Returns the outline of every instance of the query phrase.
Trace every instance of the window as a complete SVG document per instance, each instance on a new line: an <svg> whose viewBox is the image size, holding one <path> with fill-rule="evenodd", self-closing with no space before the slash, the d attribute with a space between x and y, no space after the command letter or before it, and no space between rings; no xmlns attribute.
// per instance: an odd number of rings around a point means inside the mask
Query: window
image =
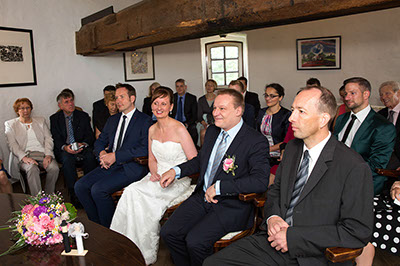
<svg viewBox="0 0 400 266"><path fill-rule="evenodd" d="M225 42L220 42L210 43L206 44L207 70L207 78L211 78L215 80L219 87L225 87L229 84L231 80L235 80L241 76L243 76L243 51L241 42L232 42L229 41Z"/></svg>

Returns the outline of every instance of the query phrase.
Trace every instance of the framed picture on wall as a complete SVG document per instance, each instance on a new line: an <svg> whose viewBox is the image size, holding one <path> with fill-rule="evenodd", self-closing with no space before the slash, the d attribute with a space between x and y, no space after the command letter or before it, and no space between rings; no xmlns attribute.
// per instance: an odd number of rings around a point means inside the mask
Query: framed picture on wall
<svg viewBox="0 0 400 266"><path fill-rule="evenodd" d="M37 85L34 54L33 35L32 30L3 27L0 27L0 87L22 86Z"/></svg>
<svg viewBox="0 0 400 266"><path fill-rule="evenodd" d="M138 49L134 51L124 53L124 63L125 81L134 81L151 80L155 80L154 63L154 54L153 47L147 47L149 48Z"/></svg>
<svg viewBox="0 0 400 266"><path fill-rule="evenodd" d="M317 38L297 39L296 44L297 52L296 50L297 60L297 70L318 70L337 69L341 69L341 36L332 36L330 37L321 37Z"/></svg>

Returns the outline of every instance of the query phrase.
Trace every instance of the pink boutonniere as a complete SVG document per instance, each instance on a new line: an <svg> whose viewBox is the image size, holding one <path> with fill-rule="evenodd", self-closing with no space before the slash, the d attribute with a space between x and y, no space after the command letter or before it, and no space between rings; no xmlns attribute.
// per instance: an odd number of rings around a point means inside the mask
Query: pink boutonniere
<svg viewBox="0 0 400 266"><path fill-rule="evenodd" d="M235 174L234 170L238 168L237 164L236 166L235 163L235 156L230 157L232 156L227 155L227 157L223 162L223 170L227 173L232 172L232 175L235 176Z"/></svg>

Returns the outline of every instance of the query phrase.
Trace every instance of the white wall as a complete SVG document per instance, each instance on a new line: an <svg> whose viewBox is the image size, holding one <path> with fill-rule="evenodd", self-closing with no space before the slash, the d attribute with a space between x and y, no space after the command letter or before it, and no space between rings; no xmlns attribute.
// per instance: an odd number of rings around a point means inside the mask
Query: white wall
<svg viewBox="0 0 400 266"><path fill-rule="evenodd" d="M287 95L284 100L284 106L290 107L297 89L302 86L309 77L317 77L338 96L337 90L344 79L354 75L363 76L370 80L374 88L371 100L373 104L380 104L376 87L385 80L399 79L400 60L400 24L398 20L400 8L305 23L261 29L246 32L248 41L250 90L257 92L262 95L264 86L271 82L279 82L287 89ZM0 88L0 104L2 108L0 114L0 145L7 154L4 136L4 121L15 117L12 107L13 102L19 97L29 97L34 103L34 115L48 117L57 110L56 95L65 87L71 88L76 93L76 103L91 115L93 102L102 97L102 90L105 85L124 81L122 54L86 57L75 55L75 31L79 31L81 19L113 4L115 12L139 1L119 0L71 0L65 1L43 0L28 1L24 0L0 0L0 26L33 29L38 86ZM189 91L200 97L204 93L201 64L200 39L154 47L155 69L156 81L173 89L175 80L180 77L187 80ZM342 70L296 71L296 39L301 38L342 35ZM147 93L147 88L154 81L130 82L137 90L137 105L141 110L143 99Z"/></svg>
<svg viewBox="0 0 400 266"><path fill-rule="evenodd" d="M298 88L305 85L306 80L311 77L316 77L339 98L338 90L344 79L354 76L361 76L367 78L371 83L373 90L370 102L374 105L380 105L378 88L381 83L388 80L400 80L400 25L399 21L400 13L400 8L386 10L304 23L248 31L249 59L249 68L251 84L251 89L261 94L265 85L274 82L281 83L288 93L284 100L284 106L290 107ZM296 67L296 39L329 36L340 35L342 39L342 68L338 70L330 70L298 71Z"/></svg>

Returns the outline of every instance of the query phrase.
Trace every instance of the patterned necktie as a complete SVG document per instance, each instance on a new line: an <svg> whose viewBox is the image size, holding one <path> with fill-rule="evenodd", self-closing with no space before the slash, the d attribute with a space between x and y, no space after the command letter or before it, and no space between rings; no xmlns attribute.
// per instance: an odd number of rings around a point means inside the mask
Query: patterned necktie
<svg viewBox="0 0 400 266"><path fill-rule="evenodd" d="M227 144L227 138L228 134L224 131L222 131L222 138L219 144L218 145L214 159L209 177L208 181L207 188L211 186L218 168L225 153L226 148Z"/></svg>
<svg viewBox="0 0 400 266"><path fill-rule="evenodd" d="M394 113L396 113L392 110L390 110L389 113L388 121L392 123L393 123L394 119Z"/></svg>
<svg viewBox="0 0 400 266"><path fill-rule="evenodd" d="M120 130L118 139L116 149L116 151L119 150L119 149L121 145L124 131L125 123L127 117L125 114L123 117L123 122L122 122Z"/></svg>
<svg viewBox="0 0 400 266"><path fill-rule="evenodd" d="M352 115L351 120L346 129L342 139L341 142L344 143L345 143L350 132L355 120L356 120L357 117L353 114Z"/></svg>
<svg viewBox="0 0 400 266"><path fill-rule="evenodd" d="M178 101L177 116L177 120L183 123L184 122L183 119L183 98L180 96L178 96Z"/></svg>
<svg viewBox="0 0 400 266"><path fill-rule="evenodd" d="M297 203L300 197L301 192L303 189L306 183L308 175L309 161L309 157L310 157L308 152L307 149L304 153L303 159L300 165L300 167L297 173L297 177L295 182L291 199L289 207L286 213L286 218L285 220L291 227L292 223L293 210Z"/></svg>
<svg viewBox="0 0 400 266"><path fill-rule="evenodd" d="M68 136L69 144L75 143L74 132L73 133L72 119L72 115L68 116L67 115L68 132Z"/></svg>

